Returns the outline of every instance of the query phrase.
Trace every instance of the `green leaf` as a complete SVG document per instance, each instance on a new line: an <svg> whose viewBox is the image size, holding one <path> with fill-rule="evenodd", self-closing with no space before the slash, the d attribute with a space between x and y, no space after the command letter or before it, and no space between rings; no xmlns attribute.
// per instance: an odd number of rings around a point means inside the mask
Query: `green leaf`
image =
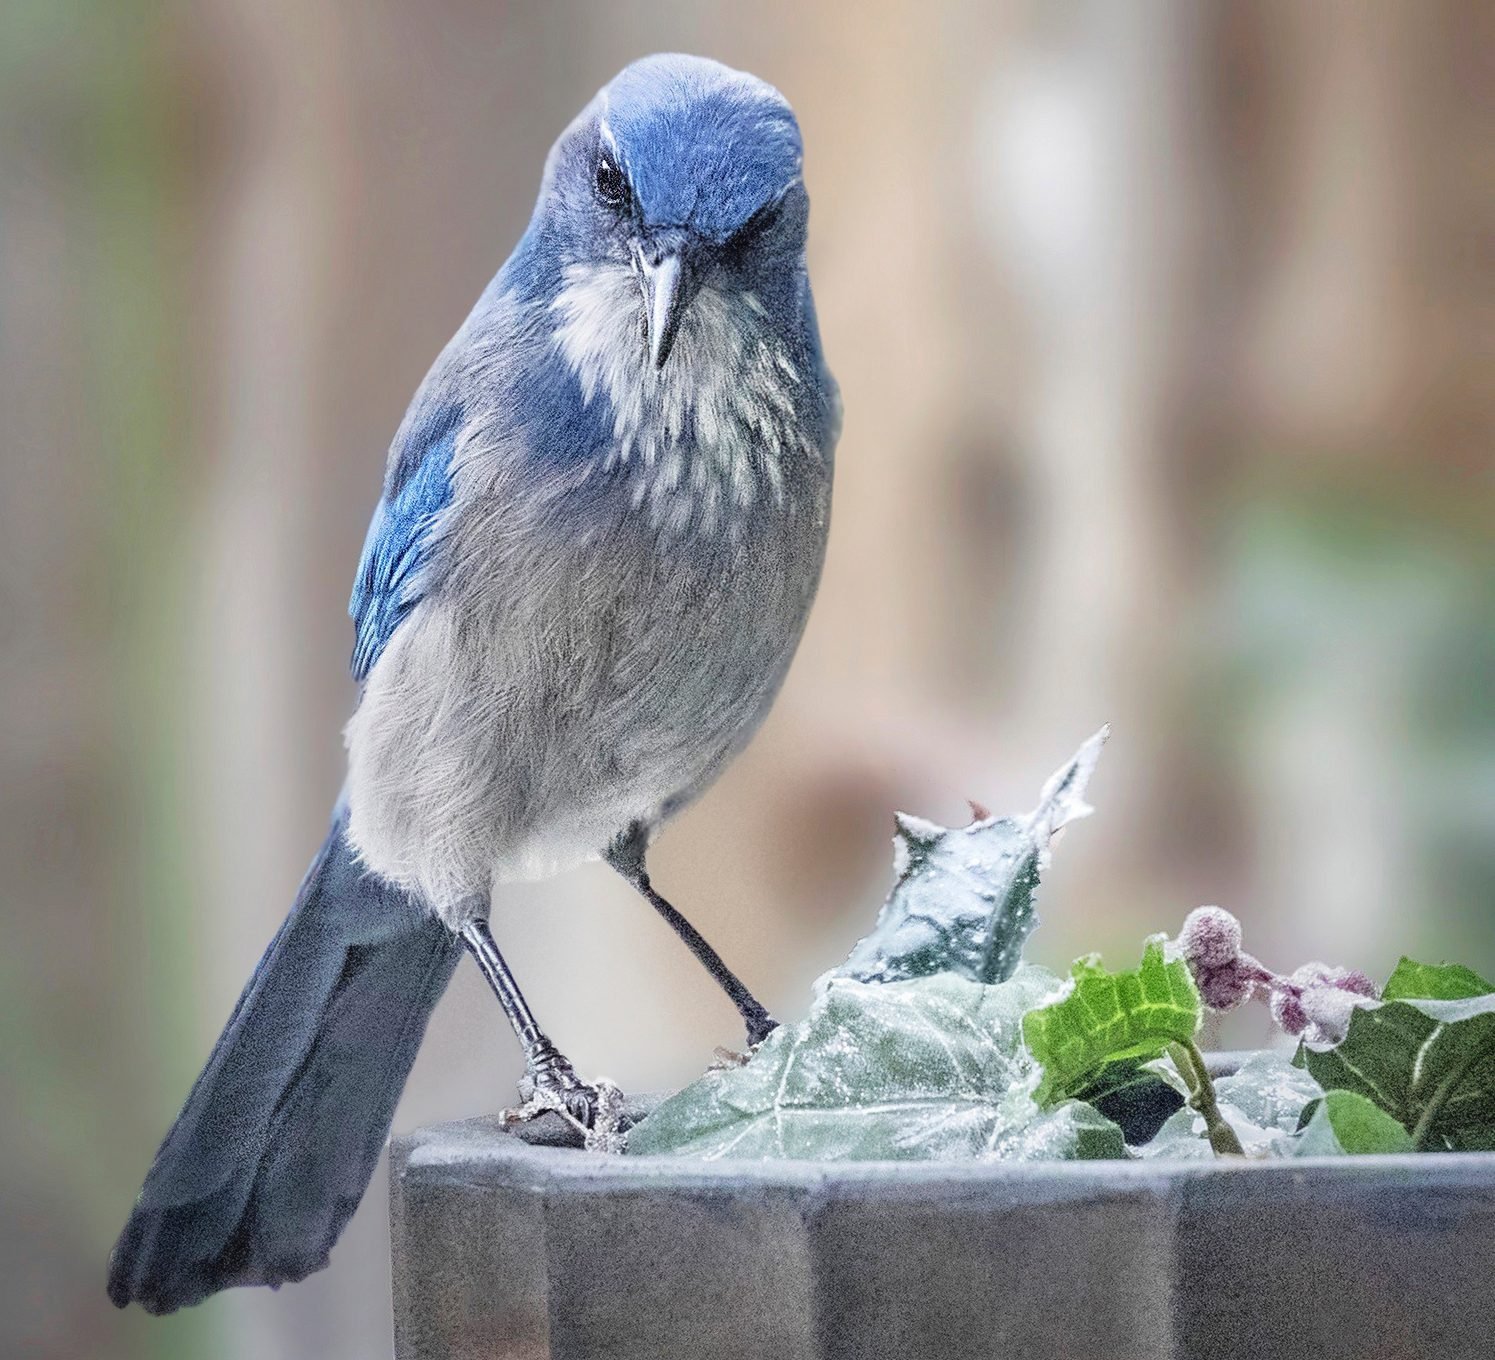
<svg viewBox="0 0 1495 1360"><path fill-rule="evenodd" d="M1453 964L1428 965L1403 957L1387 982L1382 994L1383 1000L1416 999L1455 1000L1472 998L1495 992L1495 986L1464 966Z"/></svg>
<svg viewBox="0 0 1495 1360"><path fill-rule="evenodd" d="M1059 1000L1030 1012L1023 1020L1023 1034L1029 1048L1045 1071L1035 1095L1044 1104L1074 1096L1096 1080L1104 1066L1127 1059L1147 1059L1159 1056L1170 1042L1191 1040L1200 1023L1200 997L1184 960L1166 961L1162 934L1148 939L1140 967L1130 972L1109 973L1094 954L1075 962L1069 989Z"/></svg>
<svg viewBox="0 0 1495 1360"><path fill-rule="evenodd" d="M1402 1125L1364 1096L1352 1091L1336 1089L1313 1103L1311 1116L1292 1146L1294 1156L1313 1156L1351 1154L1400 1153L1414 1151L1413 1141Z"/></svg>
<svg viewBox="0 0 1495 1360"><path fill-rule="evenodd" d="M1264 1051L1252 1054L1234 1074L1216 1079L1214 1085L1220 1112L1238 1136L1245 1154L1254 1157L1288 1155L1305 1106L1323 1094L1316 1080L1275 1052ZM1186 1107L1173 1114L1153 1139L1139 1150L1143 1158L1212 1160L1216 1156L1205 1137L1205 1119L1194 1110Z"/></svg>
<svg viewBox="0 0 1495 1360"><path fill-rule="evenodd" d="M885 985L836 980L817 998L805 1020L776 1029L744 1066L713 1071L666 1101L629 1133L629 1154L676 1154L703 1158L924 1159L1063 1159L1125 1156L1120 1130L1090 1107L1075 1101L1046 1112L1031 1095L1038 1071L1021 1043L1021 1016L1055 988L1058 980L1042 969L1025 965L1006 983L986 986L949 973Z"/></svg>
<svg viewBox="0 0 1495 1360"><path fill-rule="evenodd" d="M1023 945L1037 923L1034 904L1041 873L1048 863L1050 842L1060 827L1092 811L1082 798L1109 730L1101 729L1047 782L1035 811L1024 816L984 818L962 828L947 828L903 813L896 816L895 855L896 882L871 932L855 946L845 963L820 979L820 988L833 978L886 983L950 971L978 982L997 983L1010 978L1020 963Z"/></svg>
<svg viewBox="0 0 1495 1360"><path fill-rule="evenodd" d="M1304 1049L1302 1056L1307 1068L1326 1090L1355 1091L1371 1100L1408 1130L1419 1149L1495 1149L1495 992L1453 999L1396 999L1355 1009L1344 1041L1328 1050ZM1440 985L1465 985L1445 974ZM1426 978L1416 985L1431 985Z"/></svg>

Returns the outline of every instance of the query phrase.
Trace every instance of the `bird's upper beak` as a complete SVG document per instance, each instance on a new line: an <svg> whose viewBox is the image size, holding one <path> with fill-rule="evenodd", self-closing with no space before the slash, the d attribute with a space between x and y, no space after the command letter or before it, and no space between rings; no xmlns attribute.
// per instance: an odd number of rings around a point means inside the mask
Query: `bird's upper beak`
<svg viewBox="0 0 1495 1360"><path fill-rule="evenodd" d="M643 246L638 249L636 259L644 300L650 361L656 370L662 369L669 357L686 311L699 290L699 272L686 241L672 241Z"/></svg>

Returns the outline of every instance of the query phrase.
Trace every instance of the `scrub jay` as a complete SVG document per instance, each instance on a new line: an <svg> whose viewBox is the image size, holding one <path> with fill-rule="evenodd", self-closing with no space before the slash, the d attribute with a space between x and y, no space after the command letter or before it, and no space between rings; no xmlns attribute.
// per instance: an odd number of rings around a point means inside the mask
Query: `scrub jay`
<svg viewBox="0 0 1495 1360"><path fill-rule="evenodd" d="M770 85L706 59L656 55L628 67L597 95L552 147L529 229L422 383L394 440L351 597L359 701L347 730L348 776L325 841L158 1154L110 1260L110 1297L165 1313L232 1285L292 1282L319 1268L365 1191L430 1014L466 948L486 976L524 1048L528 1079L587 1123L599 1099L540 1028L487 928L491 884L544 877L601 856L649 900L732 997L755 1044L776 1022L649 880L644 853L658 827L710 784L756 730L782 683L816 591L826 540L839 396L823 360L804 257L808 212L799 129L788 103Z"/></svg>

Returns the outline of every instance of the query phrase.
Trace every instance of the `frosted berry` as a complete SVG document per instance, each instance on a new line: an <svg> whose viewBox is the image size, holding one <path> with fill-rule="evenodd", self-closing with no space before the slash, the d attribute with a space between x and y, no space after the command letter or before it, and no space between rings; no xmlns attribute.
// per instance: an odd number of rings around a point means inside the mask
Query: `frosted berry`
<svg viewBox="0 0 1495 1360"><path fill-rule="evenodd" d="M1336 986L1316 986L1305 989L1301 1001L1301 1007L1309 1022L1303 1036L1307 1042L1314 1044L1338 1044L1345 1038L1355 1007L1366 998Z"/></svg>
<svg viewBox="0 0 1495 1360"><path fill-rule="evenodd" d="M1379 990L1363 971L1330 966L1321 962L1315 961L1301 966L1292 974L1292 980L1302 988L1327 988L1340 990L1366 999L1379 999Z"/></svg>
<svg viewBox="0 0 1495 1360"><path fill-rule="evenodd" d="M1242 933L1239 921L1229 912L1217 906L1203 906L1192 911L1184 921L1178 940L1181 955L1196 973L1219 969L1237 960L1241 951Z"/></svg>
<svg viewBox="0 0 1495 1360"><path fill-rule="evenodd" d="M1228 1011L1244 1003L1251 994L1256 979L1256 970L1243 958L1234 958L1222 965L1214 968L1199 967L1192 969L1202 1000L1207 1007L1215 1011Z"/></svg>
<svg viewBox="0 0 1495 1360"><path fill-rule="evenodd" d="M1283 1031L1290 1035L1301 1035L1309 1024L1309 1018L1303 1007L1301 998L1296 989L1280 988L1273 991L1270 1008L1274 1020Z"/></svg>

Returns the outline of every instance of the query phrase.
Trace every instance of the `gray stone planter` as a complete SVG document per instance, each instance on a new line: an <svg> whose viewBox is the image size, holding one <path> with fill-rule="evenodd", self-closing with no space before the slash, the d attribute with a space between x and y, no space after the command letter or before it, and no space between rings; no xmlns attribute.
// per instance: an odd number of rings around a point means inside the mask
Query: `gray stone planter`
<svg viewBox="0 0 1495 1360"><path fill-rule="evenodd" d="M1026 1165L743 1163L611 1158L553 1145L544 1121L512 1134L482 1119L421 1130L395 1143L392 1154L395 1333L397 1360L558 1357L567 1360L806 1360L823 1357L892 1360L1081 1357L1085 1360L1265 1360L1299 1356L1319 1360L1453 1360L1495 1357L1495 1153L1238 1164L1097 1163Z"/></svg>

